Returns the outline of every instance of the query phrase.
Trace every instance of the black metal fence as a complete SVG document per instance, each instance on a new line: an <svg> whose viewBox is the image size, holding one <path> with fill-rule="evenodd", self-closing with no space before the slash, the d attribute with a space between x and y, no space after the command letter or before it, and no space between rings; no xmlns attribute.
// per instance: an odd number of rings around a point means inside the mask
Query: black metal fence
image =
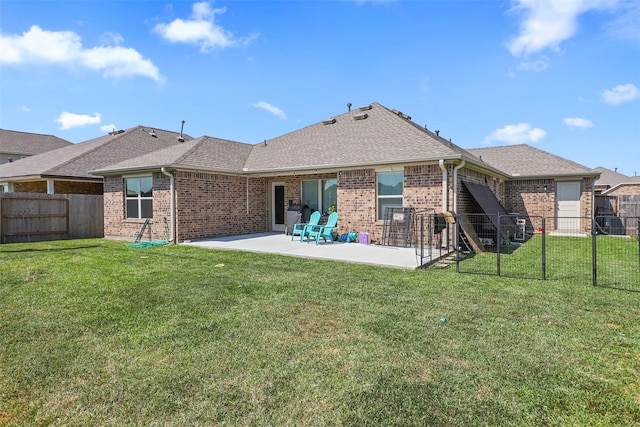
<svg viewBox="0 0 640 427"><path fill-rule="evenodd" d="M474 214L457 214L455 231L456 269L462 273L490 274L502 276L545 280L554 279L614 288L640 291L640 240L637 233L640 228L640 218L630 217L599 216L594 218L582 217L553 218Z"/></svg>
<svg viewBox="0 0 640 427"><path fill-rule="evenodd" d="M434 209L417 210L411 207L387 207L385 210L381 245L415 248L416 262L417 267L428 265L453 252L454 248L453 244L454 228L453 222L448 222L444 215L436 213Z"/></svg>

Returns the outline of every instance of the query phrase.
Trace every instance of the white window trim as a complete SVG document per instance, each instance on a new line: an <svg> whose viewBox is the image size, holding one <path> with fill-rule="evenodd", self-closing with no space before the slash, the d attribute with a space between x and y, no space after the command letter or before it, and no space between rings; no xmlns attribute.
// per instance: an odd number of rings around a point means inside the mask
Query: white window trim
<svg viewBox="0 0 640 427"><path fill-rule="evenodd" d="M399 207L404 207L404 185L405 175L403 169L397 170L393 170L393 168L388 168L384 169L376 170L376 221L384 221L384 218L380 219L385 215L380 209L380 199L392 199L401 198L401 206ZM387 173L402 173L402 194L396 195L382 195L378 194L378 187L379 183L378 178L380 174L384 174Z"/></svg>
<svg viewBox="0 0 640 427"><path fill-rule="evenodd" d="M153 193L153 174L148 173L146 174L139 174L123 175L123 186L125 217L126 220L143 220L148 218L142 216L142 200L151 200L152 204L152 210L150 218L153 218L153 195L150 197L143 197L139 193L135 198L127 196L126 179L132 179L151 178L152 182L152 195ZM138 217L129 217L127 207L127 200L137 199L138 211Z"/></svg>

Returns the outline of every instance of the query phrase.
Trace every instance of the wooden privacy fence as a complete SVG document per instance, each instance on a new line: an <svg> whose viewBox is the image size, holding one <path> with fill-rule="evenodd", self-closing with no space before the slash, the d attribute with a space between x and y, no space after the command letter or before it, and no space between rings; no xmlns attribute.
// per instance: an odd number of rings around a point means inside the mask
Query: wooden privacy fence
<svg viewBox="0 0 640 427"><path fill-rule="evenodd" d="M0 243L11 243L84 238L103 237L104 233L104 218L103 195L80 195L76 194L60 195L53 195L29 193L1 193L0 198Z"/></svg>

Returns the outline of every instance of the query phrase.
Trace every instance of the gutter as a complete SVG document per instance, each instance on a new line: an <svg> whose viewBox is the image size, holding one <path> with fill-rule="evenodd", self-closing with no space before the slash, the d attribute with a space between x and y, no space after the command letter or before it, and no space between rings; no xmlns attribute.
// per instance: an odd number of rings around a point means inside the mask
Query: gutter
<svg viewBox="0 0 640 427"><path fill-rule="evenodd" d="M176 243L176 226L175 221L176 223L175 204L175 179L173 174L167 172L166 167L161 167L161 173L166 176L170 177L170 207L171 215L170 237L169 241L171 242Z"/></svg>

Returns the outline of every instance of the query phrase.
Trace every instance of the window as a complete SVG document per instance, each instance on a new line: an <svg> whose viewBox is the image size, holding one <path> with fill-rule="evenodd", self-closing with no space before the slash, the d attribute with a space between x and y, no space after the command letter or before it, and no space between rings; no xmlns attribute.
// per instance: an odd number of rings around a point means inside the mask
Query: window
<svg viewBox="0 0 640 427"><path fill-rule="evenodd" d="M403 207L403 172L386 172L384 173L378 173L377 178L377 220L384 220L384 214L387 207Z"/></svg>
<svg viewBox="0 0 640 427"><path fill-rule="evenodd" d="M328 213L332 206L334 211L337 206L337 179L333 178L334 179L316 180L302 180L302 203L315 211L319 211L322 213Z"/></svg>
<svg viewBox="0 0 640 427"><path fill-rule="evenodd" d="M126 218L135 218L140 219L153 217L153 203L152 190L153 182L151 176L146 176L142 177L137 177L125 178L126 198Z"/></svg>

